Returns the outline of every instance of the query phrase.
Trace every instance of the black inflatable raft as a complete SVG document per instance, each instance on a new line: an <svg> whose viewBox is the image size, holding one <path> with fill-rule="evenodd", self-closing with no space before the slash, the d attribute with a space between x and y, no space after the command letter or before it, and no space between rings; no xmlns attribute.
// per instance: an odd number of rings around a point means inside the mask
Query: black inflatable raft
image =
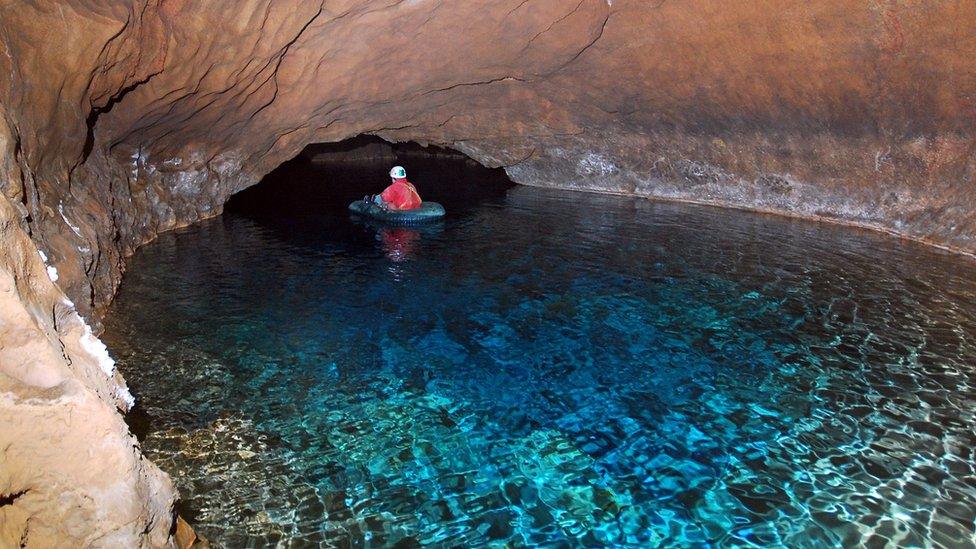
<svg viewBox="0 0 976 549"><path fill-rule="evenodd" d="M443 218L446 212L440 203L424 201L419 208L408 210L389 210L374 203L358 200L349 204L349 210L354 214L392 224L416 224L429 222Z"/></svg>

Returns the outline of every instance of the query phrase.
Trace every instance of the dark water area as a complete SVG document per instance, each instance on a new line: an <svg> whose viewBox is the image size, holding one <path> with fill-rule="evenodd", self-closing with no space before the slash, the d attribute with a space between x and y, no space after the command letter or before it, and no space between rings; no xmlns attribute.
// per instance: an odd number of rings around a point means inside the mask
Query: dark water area
<svg viewBox="0 0 976 549"><path fill-rule="evenodd" d="M297 162L283 166L263 184L234 198L223 216L160 237L133 257L103 335L137 396L144 451L178 483L183 514L209 540L226 547L596 546L971 547L976 541L976 265L970 260L866 231L707 207L509 186L502 175L462 161L411 159L403 162L422 195L448 207L444 222L421 229L399 229L356 222L345 212L348 201L383 189L389 164L319 167Z"/></svg>

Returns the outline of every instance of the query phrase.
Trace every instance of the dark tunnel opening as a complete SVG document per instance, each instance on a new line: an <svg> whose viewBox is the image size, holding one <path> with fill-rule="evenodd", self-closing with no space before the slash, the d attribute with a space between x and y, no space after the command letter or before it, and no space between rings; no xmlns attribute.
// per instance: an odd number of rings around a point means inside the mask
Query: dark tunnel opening
<svg viewBox="0 0 976 549"><path fill-rule="evenodd" d="M449 216L463 213L468 208L486 201L500 200L514 184L501 168L486 168L460 152L436 146L422 146L414 142L391 143L373 136L360 136L335 143L320 143L308 145L298 156L284 163L264 177L259 183L233 196L224 208L227 213L244 215L253 219L281 220L324 215L346 217L348 204L367 195L378 194L391 183L389 172L394 165L404 166L409 179L424 201L433 201L443 204Z"/></svg>

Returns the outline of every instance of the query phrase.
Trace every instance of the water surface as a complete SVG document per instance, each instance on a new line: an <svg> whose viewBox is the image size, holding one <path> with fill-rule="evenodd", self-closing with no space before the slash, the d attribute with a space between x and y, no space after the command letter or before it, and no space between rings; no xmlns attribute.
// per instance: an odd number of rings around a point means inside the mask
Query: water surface
<svg viewBox="0 0 976 549"><path fill-rule="evenodd" d="M528 545L560 546L973 546L976 510L976 345L976 268L970 260L868 232L728 210L617 197L498 186L498 175L457 162L434 164L416 161L406 165L424 197L445 202L450 215L443 224L421 230L392 229L351 222L344 205L374 181L379 191L386 166L310 171L294 165L214 220L161 236L133 257L104 334L141 403L132 423L141 431L145 453L174 477L183 498L181 512L210 540L226 546Z"/></svg>

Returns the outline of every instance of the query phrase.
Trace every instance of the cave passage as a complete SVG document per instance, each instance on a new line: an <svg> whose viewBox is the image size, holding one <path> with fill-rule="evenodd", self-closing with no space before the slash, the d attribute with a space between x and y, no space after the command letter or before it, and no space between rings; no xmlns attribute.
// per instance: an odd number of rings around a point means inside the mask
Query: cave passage
<svg viewBox="0 0 976 549"><path fill-rule="evenodd" d="M976 500L971 464L975 442L976 266L926 247L863 231L714 208L510 185L502 174L449 154L371 153L346 145L311 148L232 200L223 216L159 236L133 256L103 334L139 401L143 451L173 477L183 499L180 513L202 534L221 546L653 546L660 545L827 546L955 544L976 536L967 503ZM356 222L346 212L347 202L382 188L391 164L402 163L425 197L446 204L449 214L442 224L415 229Z"/></svg>
<svg viewBox="0 0 976 549"><path fill-rule="evenodd" d="M347 203L368 194L378 194L390 183L389 170L395 165L405 166L409 180L417 187L422 199L441 203L456 217L485 201L498 200L514 185L501 169L486 168L459 152L434 146L423 147L413 142L393 144L371 136L361 136L341 142L309 145L296 157L265 176L260 183L233 196L224 210L231 214L241 214L270 221L326 216L348 218Z"/></svg>

